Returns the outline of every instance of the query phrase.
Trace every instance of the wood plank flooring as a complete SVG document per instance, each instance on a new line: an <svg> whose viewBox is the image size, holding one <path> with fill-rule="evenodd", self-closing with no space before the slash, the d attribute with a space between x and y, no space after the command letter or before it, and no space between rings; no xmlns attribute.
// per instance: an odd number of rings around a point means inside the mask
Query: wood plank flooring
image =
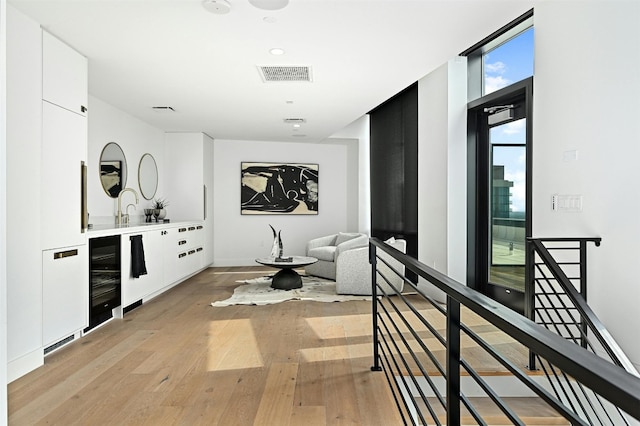
<svg viewBox="0 0 640 426"><path fill-rule="evenodd" d="M214 308L209 303L231 296L237 280L264 275L264 268L210 268L126 315L123 319L115 319L46 357L44 366L9 384L9 424L14 425L286 425L401 425L383 373L369 371L372 362L370 302L325 303L293 301L267 306L237 306Z"/></svg>

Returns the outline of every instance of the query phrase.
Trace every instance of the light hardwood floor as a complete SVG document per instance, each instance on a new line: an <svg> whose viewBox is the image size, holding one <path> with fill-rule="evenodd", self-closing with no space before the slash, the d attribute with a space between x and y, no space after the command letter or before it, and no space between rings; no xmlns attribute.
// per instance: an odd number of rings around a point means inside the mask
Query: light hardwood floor
<svg viewBox="0 0 640 426"><path fill-rule="evenodd" d="M294 301L268 306L211 307L210 302L227 298L237 285L236 280L263 275L263 268L210 268L124 316L114 320L46 357L44 366L9 384L9 424L14 425L54 424L117 425L386 425L401 425L383 373L370 371L372 360L370 302L327 303Z"/></svg>

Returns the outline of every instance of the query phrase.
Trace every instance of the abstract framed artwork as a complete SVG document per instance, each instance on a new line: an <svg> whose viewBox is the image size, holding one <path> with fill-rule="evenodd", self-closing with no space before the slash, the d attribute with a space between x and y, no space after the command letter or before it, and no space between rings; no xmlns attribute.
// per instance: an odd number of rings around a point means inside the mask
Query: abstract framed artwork
<svg viewBox="0 0 640 426"><path fill-rule="evenodd" d="M318 215L318 164L277 163L251 162L241 162L241 215L279 214Z"/></svg>

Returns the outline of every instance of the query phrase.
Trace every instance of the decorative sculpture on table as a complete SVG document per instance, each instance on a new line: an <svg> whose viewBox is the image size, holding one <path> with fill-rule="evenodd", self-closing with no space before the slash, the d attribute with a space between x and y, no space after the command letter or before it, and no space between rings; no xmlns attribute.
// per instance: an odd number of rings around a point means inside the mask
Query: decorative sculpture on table
<svg viewBox="0 0 640 426"><path fill-rule="evenodd" d="M268 225L271 227L273 233L274 239L271 252L271 257L273 257L276 262L292 262L293 257L283 258L283 245L281 237L281 231L276 232L272 225Z"/></svg>
<svg viewBox="0 0 640 426"><path fill-rule="evenodd" d="M281 230L276 233L276 231L272 225L268 225L271 227L273 234L274 239L271 252L271 257L277 258L281 258L283 254L283 246L280 234Z"/></svg>

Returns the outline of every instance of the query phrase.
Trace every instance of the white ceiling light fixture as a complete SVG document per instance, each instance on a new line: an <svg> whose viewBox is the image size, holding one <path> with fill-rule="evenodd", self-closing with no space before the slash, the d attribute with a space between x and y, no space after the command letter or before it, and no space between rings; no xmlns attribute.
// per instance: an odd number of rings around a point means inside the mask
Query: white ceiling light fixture
<svg viewBox="0 0 640 426"><path fill-rule="evenodd" d="M267 10L278 10L283 8L287 6L290 0L249 0L249 3L256 7L260 9Z"/></svg>
<svg viewBox="0 0 640 426"><path fill-rule="evenodd" d="M285 53L284 49L280 48L273 48L269 50L269 53L275 56L277 56L284 55Z"/></svg>
<svg viewBox="0 0 640 426"><path fill-rule="evenodd" d="M203 7L208 11L212 13L221 15L229 13L231 9L230 3L226 0L204 0L202 3Z"/></svg>

